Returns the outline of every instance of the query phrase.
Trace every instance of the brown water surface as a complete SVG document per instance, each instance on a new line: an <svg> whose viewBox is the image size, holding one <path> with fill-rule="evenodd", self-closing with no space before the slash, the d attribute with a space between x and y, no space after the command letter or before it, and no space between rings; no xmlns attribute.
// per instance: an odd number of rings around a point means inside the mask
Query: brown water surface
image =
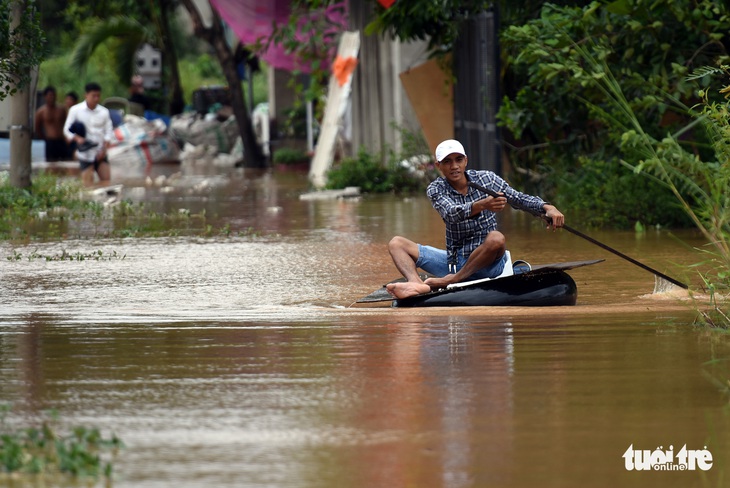
<svg viewBox="0 0 730 488"><path fill-rule="evenodd" d="M691 326L695 313L685 294L653 294L654 276L566 232L545 232L536 220L513 210L502 217L512 255L535 264L601 258L606 262L570 272L580 287L577 307L436 309L349 308L352 303L396 276L385 247L392 235L401 234L424 243L443 245L443 225L424 197L369 196L348 201L300 201L307 182L304 175L246 174L235 170L225 177L190 174L169 191L139 187L128 194L164 208L204 209L212 221L228 222L233 230L252 228L258 233L235 237L200 238L90 239L0 247L0 400L13 404L11 422L30 422L46 409L57 408L63 425L94 425L120 436L126 446L116 457L114 487L508 487L723 486L730 460L727 382L730 375L727 336ZM702 260L691 248L704 244L692 233L649 232L641 234L585 230L595 238L699 289L699 280L680 266ZM710 471L627 471L622 456L631 445L640 450L679 448L708 449L714 460ZM26 256L99 251L124 258L76 261L47 261ZM17 252L26 259L9 260Z"/></svg>

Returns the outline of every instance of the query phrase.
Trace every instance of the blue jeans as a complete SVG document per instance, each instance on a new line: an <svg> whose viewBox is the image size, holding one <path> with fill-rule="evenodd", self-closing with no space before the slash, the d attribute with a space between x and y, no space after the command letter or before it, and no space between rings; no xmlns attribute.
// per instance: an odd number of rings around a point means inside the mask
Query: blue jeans
<svg viewBox="0 0 730 488"><path fill-rule="evenodd" d="M415 266L430 274L441 277L455 272L449 270L446 250L440 249L434 247L418 244L419 256ZM473 274L468 278L472 280L486 278L494 278L502 273L506 260L506 253L489 267L483 268ZM456 271L462 268L468 259L459 254Z"/></svg>

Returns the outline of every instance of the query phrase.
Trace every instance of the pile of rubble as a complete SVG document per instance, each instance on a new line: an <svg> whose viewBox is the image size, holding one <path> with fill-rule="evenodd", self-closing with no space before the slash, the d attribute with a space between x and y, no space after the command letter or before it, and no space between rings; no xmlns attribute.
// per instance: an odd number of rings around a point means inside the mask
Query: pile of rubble
<svg viewBox="0 0 730 488"><path fill-rule="evenodd" d="M116 142L108 151L108 157L111 165L119 167L141 167L147 170L154 164L173 162L180 162L190 159L211 161L225 165L232 165L243 160L243 147L234 115L222 116L221 112L214 116L202 115L192 112L172 117L169 128L161 119L149 120L133 115L125 115L123 123L114 130Z"/></svg>

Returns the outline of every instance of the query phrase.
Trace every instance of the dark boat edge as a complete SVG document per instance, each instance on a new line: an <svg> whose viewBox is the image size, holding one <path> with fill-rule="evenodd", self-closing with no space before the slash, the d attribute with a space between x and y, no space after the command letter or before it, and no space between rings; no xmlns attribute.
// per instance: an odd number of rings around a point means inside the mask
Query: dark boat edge
<svg viewBox="0 0 730 488"><path fill-rule="evenodd" d="M452 288L437 290L421 295L404 299L395 299L386 292L384 286L354 303L369 303L391 301L394 307L445 306L554 306L576 305L577 297L577 288L574 281L565 271L602 262L603 258L594 260L557 263L533 266L531 270L523 273L494 279L462 283ZM404 281L401 278L393 281Z"/></svg>
<svg viewBox="0 0 730 488"><path fill-rule="evenodd" d="M507 306L571 306L577 303L577 285L571 276L562 270L552 270L539 273L514 275L461 288L447 289L434 293L393 300L392 306L400 308L409 307Z"/></svg>

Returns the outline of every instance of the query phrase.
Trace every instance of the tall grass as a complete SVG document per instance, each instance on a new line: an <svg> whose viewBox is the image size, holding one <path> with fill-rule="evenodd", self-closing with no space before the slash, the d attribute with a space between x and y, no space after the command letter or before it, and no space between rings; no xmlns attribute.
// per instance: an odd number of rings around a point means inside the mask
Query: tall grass
<svg viewBox="0 0 730 488"><path fill-rule="evenodd" d="M626 158L622 163L641 175L655 179L668 188L697 228L708 242L708 246L702 250L706 257L705 261L696 265L706 289L710 293L711 311L700 310L701 322L711 326L730 328L730 320L725 296L730 288L730 113L726 103L710 102L707 90L699 90L701 102L693 107L686 107L680 101L667 96L667 101L694 117L692 122L681 130L658 140L645 131L637 115L624 95L620 84L604 61L593 56L586 47L592 44L588 40L583 46L571 41L574 50L585 63L586 78L592 80L605 96L610 112L586 101L596 113L617 133ZM711 143L714 160L704 161L696 154L687 150L680 142L680 137L689 131L701 128L705 130ZM716 74L730 75L730 67L704 68L687 79L695 79ZM730 85L726 85L718 91L730 97Z"/></svg>

